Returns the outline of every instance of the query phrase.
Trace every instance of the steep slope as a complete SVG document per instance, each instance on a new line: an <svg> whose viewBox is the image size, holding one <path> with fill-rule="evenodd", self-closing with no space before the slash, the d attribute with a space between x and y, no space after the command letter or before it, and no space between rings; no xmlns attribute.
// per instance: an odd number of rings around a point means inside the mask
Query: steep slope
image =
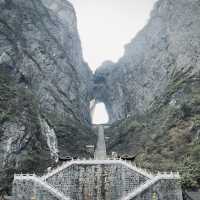
<svg viewBox="0 0 200 200"><path fill-rule="evenodd" d="M96 98L105 103L110 117L111 122L122 119L130 115L132 116L144 113L149 107L156 96L160 96L165 89L175 73L182 71L188 71L188 76L195 74L199 71L199 56L200 46L199 42L200 36L200 29L199 31L200 20L199 1L193 0L159 0L156 4L152 13L151 14L151 18L145 27L125 48L124 56L116 63L107 62L95 72L97 86L101 92ZM101 84L97 83L101 80Z"/></svg>
<svg viewBox="0 0 200 200"><path fill-rule="evenodd" d="M39 110L37 102L33 94L29 90L22 86L18 86L16 83L15 77L13 77L10 70L1 66L0 69L0 137L0 189L7 189L12 180L13 174L18 171L19 172L37 171L39 173L50 165L52 162L49 151L45 136L41 132L39 117Z"/></svg>
<svg viewBox="0 0 200 200"><path fill-rule="evenodd" d="M110 129L107 130L107 135L111 138L109 144L109 152L116 151L121 155L126 154L133 156L137 155L135 160L145 167L155 170L175 170L179 169L183 175L183 185L188 188L191 187L200 187L200 148L199 125L200 114L199 110L200 104L200 60L199 56L200 50L200 5L199 1L193 0L161 0L156 3L149 22L143 30L126 47L124 56L116 63L106 62L96 71L94 81L100 93L94 94L97 100L105 102L110 118L110 123L114 122Z"/></svg>
<svg viewBox="0 0 200 200"><path fill-rule="evenodd" d="M174 171L179 170L182 175L183 186L186 188L200 188L200 137L199 132L200 126L199 122L200 116L200 92L199 85L200 78L193 78L184 80L184 75L179 79L168 86L166 93L155 100L151 109L148 110L145 114L127 118L113 124L106 132L106 136L110 137L108 145L107 143L109 152L116 152L121 156L126 155L133 157L138 164L153 171Z"/></svg>
<svg viewBox="0 0 200 200"><path fill-rule="evenodd" d="M93 144L95 139L90 128L90 117L89 102L91 94L92 74L88 66L83 60L81 46L77 28L75 11L70 3L64 0L58 0L54 1L46 0L0 0L0 89L1 89L0 98L0 188L7 185L11 180L13 172L40 172L47 168L50 164L58 160L58 156L64 157L69 155L76 156L88 156L84 146L89 143Z"/></svg>

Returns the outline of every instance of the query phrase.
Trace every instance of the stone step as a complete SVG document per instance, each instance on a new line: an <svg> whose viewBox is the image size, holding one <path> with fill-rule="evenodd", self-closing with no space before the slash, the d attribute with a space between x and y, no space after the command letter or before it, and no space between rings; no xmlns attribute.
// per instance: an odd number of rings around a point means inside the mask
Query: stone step
<svg viewBox="0 0 200 200"><path fill-rule="evenodd" d="M43 180L45 180L54 175L69 167L73 165L81 165L79 164L86 165L91 165L108 164L112 165L113 164L119 164L123 165L132 170L150 179L154 177L155 176L149 173L145 170L140 168L135 165L133 165L125 161L121 160L73 160L68 162L67 162L55 169L54 169L50 172L49 172L40 178Z"/></svg>
<svg viewBox="0 0 200 200"><path fill-rule="evenodd" d="M125 197L124 196L122 200L131 200L137 196L150 187L160 180L167 179L180 179L180 176L177 174L159 174L152 179L150 179L143 184L141 185L137 188L131 193L129 194Z"/></svg>
<svg viewBox="0 0 200 200"><path fill-rule="evenodd" d="M49 192L58 198L58 199L63 200L70 200L70 198L66 197L64 193L63 195L63 193L59 191L48 183L42 180L36 176L34 175L15 175L14 179L23 180L31 180L36 183L42 186Z"/></svg>

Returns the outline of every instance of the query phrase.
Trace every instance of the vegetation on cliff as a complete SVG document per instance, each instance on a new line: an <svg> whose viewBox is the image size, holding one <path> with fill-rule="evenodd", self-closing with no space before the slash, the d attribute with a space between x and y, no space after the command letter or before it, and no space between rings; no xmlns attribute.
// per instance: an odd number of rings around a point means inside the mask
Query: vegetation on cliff
<svg viewBox="0 0 200 200"><path fill-rule="evenodd" d="M36 172L41 173L46 168L47 168L51 161L46 141L41 132L40 124L38 116L39 114L39 110L37 102L34 97L33 93L29 90L22 84L21 85L17 84L15 77L13 76L13 72L7 68L1 65L0 68L0 140L2 144L0 148L1 152L0 160L1 158L0 171L0 182L1 188L9 188L14 173Z"/></svg>
<svg viewBox="0 0 200 200"><path fill-rule="evenodd" d="M178 73L172 77L165 93L154 101L148 112L143 115L132 118L131 117L115 123L107 132L107 133L111 138L109 145L109 150L119 152L121 155L126 154L136 155L136 162L143 167L153 171L180 171L182 178L182 183L184 188L191 188L195 189L200 187L200 130L199 132L200 124L200 102L199 73L194 76L189 76L189 71L186 73ZM117 137L113 137L114 133Z"/></svg>

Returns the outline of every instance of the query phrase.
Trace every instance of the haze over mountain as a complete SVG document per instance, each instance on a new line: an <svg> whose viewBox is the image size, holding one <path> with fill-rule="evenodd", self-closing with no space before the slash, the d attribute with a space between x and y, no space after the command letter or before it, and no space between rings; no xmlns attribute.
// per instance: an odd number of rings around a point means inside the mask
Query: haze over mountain
<svg viewBox="0 0 200 200"><path fill-rule="evenodd" d="M102 64L105 60L109 60L116 61L123 55L124 51L124 45L128 43L144 26L148 21L151 11L156 0L128 0L124 1L120 0L83 0L70 0L74 6L77 14L78 20L78 27L82 43L84 57L93 71Z"/></svg>
<svg viewBox="0 0 200 200"><path fill-rule="evenodd" d="M200 60L200 5L198 0L159 0L155 5L148 23L125 47L125 52L118 62L106 61L93 74L88 65L84 60L77 25L77 18L73 6L70 2L62 0L0 0L0 191L10 191L14 173L32 173L43 174L48 166L57 165L57 161L71 157L90 158L92 153L85 146L96 144L96 135L92 125L91 114L91 102L104 103L108 112L111 125L106 131L108 152L110 156L114 151L118 156L133 158L136 163L154 172L158 170L169 171L180 171L182 178L182 187L188 189L200 189L200 183ZM129 17L126 23L130 26L137 19ZM107 32L101 28L102 34ZM98 48L92 49L98 52ZM102 18L106 17L101 13Z"/></svg>

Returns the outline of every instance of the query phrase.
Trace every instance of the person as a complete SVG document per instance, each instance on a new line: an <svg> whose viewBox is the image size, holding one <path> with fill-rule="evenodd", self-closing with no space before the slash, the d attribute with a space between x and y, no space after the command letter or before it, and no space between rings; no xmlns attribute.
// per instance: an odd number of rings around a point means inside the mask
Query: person
<svg viewBox="0 0 200 200"><path fill-rule="evenodd" d="M35 196L34 196L30 199L33 200L37 200Z"/></svg>
<svg viewBox="0 0 200 200"><path fill-rule="evenodd" d="M152 200L158 200L158 197L157 193L154 192L152 196Z"/></svg>

